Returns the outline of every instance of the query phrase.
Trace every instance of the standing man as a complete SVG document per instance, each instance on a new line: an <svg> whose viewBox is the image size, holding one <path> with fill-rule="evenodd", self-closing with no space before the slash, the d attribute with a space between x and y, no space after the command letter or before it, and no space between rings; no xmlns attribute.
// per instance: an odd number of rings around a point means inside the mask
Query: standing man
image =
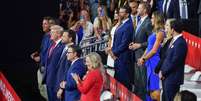
<svg viewBox="0 0 201 101"><path fill-rule="evenodd" d="M77 85L75 80L73 79L72 74L75 73L79 75L81 79L82 79L86 72L86 68L84 64L83 59L80 59L80 57L82 53L82 51L80 47L78 46L73 45L69 47L67 51L67 58L70 62L71 60L71 65L68 71L65 75L66 77L65 81L62 81L60 84L60 88L57 93L58 98L63 92L64 89L65 93L65 98L64 96L65 101L76 101L80 100L80 96L81 94L79 90L77 89Z"/></svg>
<svg viewBox="0 0 201 101"><path fill-rule="evenodd" d="M131 88L129 77L129 71L130 57L130 53L128 47L128 46L131 41L131 37L133 30L132 24L132 20L130 19L129 18L129 8L126 6L122 6L124 7L120 7L119 14L120 19L122 24L119 25L116 30L114 36L114 40L113 44L112 49L106 49L106 52L108 52L114 60L115 73L114 76L115 79L120 82L126 87L130 90Z"/></svg>
<svg viewBox="0 0 201 101"><path fill-rule="evenodd" d="M180 89L180 85L183 84L184 80L184 68L187 51L187 45L185 40L182 36L181 31L182 33L182 26L181 22L176 20L177 21L174 21L170 24L173 35L173 38L169 45L169 47L166 53L166 57L163 63L159 73L159 76L162 81L163 91L162 97L162 101L173 101L174 97L179 90Z"/></svg>
<svg viewBox="0 0 201 101"><path fill-rule="evenodd" d="M39 68L37 72L38 86L41 96L43 96L46 100L47 98L47 89L45 84L42 84L42 78L44 74L45 66L45 61L46 63L48 49L50 45L51 40L50 39L50 28L51 26L56 24L54 19L48 16L43 18L42 27L43 31L45 34L43 36L40 49L40 52L37 51L31 54L31 58L38 64Z"/></svg>
<svg viewBox="0 0 201 101"><path fill-rule="evenodd" d="M50 38L52 41L50 47L48 49L47 58L45 66L45 73L43 81L43 83L46 83L47 87L48 100L51 101L56 101L56 91L54 90L56 82L55 79L56 81L56 75L57 71L56 67L58 63L63 50L64 46L61 42L61 37L63 33L63 29L62 27L58 25L55 25L50 28L51 30L51 38Z"/></svg>
<svg viewBox="0 0 201 101"><path fill-rule="evenodd" d="M69 47L70 46L74 44L75 44L76 34L73 30L65 30L63 33L61 40L62 42L65 46L65 48L63 50L59 60L58 64L56 68L57 68L57 70L56 77L57 75L56 81L55 90L58 91L60 87L59 85L61 84L59 83L65 80L65 75L67 72L70 66L71 62L72 61L67 60L67 55L66 57L67 51ZM57 97L59 96L56 97L61 99L61 96Z"/></svg>
<svg viewBox="0 0 201 101"><path fill-rule="evenodd" d="M148 16L150 11L150 7L149 3L143 2L141 2L138 7L137 11L139 16L140 16L140 19L138 23L136 28L134 37L133 38L133 42L129 44L129 49L133 50L135 52L135 56L134 60L135 60L134 84L134 93L135 93L142 98L141 99L145 100L146 98L146 81L147 83L146 74L146 67L144 65L140 66L137 64L137 60L143 55L145 50L146 50L147 45L147 41L148 37L152 32L152 27L150 18Z"/></svg>
<svg viewBox="0 0 201 101"><path fill-rule="evenodd" d="M129 6L131 10L130 19L132 19L133 30L132 34L132 38L134 38L135 34L135 32L137 25L138 19L139 17L137 15L137 11L138 5L139 5L137 0L130 0L129 2ZM132 87L132 91L133 91L134 85L134 71L135 59L134 61L135 57L135 53L133 50L131 53L131 63L129 69L129 76L131 83Z"/></svg>

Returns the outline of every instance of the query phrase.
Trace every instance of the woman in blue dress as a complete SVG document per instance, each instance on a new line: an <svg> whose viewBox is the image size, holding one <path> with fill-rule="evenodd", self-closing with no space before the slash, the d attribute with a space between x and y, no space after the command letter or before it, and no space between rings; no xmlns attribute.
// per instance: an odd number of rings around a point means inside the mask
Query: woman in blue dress
<svg viewBox="0 0 201 101"><path fill-rule="evenodd" d="M164 27L164 20L163 15L159 12L157 11L152 14L152 18L151 20L153 28L152 34L150 35L148 39L148 43L147 48L145 52L142 56L138 61L138 65L145 65L147 69L147 89L148 95L147 93L146 101L151 101L153 100L160 101L160 93L159 80L160 82L158 75L154 73L154 71L160 59L160 56L159 51L160 53L161 43L162 43L165 36Z"/></svg>

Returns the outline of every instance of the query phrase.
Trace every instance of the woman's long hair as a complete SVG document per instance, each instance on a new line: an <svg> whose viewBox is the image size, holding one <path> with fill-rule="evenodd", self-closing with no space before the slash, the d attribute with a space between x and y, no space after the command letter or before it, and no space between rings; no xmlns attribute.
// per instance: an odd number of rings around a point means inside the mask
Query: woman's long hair
<svg viewBox="0 0 201 101"><path fill-rule="evenodd" d="M93 52L89 54L85 57L88 57L90 60L92 64L92 68L94 69L99 68L102 76L103 78L103 85L105 83L106 79L106 72L104 67L102 63L102 60L99 54L94 52Z"/></svg>
<svg viewBox="0 0 201 101"><path fill-rule="evenodd" d="M162 13L158 11L155 11L155 13L154 11L152 15L155 17L154 24L154 26L153 31L157 33L158 32L162 29L164 29L164 21L165 23L164 17Z"/></svg>

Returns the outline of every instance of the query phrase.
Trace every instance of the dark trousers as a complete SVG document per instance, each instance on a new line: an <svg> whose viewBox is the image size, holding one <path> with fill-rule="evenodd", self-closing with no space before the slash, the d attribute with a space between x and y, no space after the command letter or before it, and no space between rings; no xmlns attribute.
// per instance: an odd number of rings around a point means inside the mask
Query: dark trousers
<svg viewBox="0 0 201 101"><path fill-rule="evenodd" d="M59 101L61 100L57 99L56 92L53 87L47 87L48 101Z"/></svg>
<svg viewBox="0 0 201 101"><path fill-rule="evenodd" d="M124 64L120 62L121 61L117 59L116 61L115 59L114 68L115 72L114 77L117 81L121 83L127 88L128 88L129 91L131 88L129 77L129 72L128 67L129 65L128 64Z"/></svg>
<svg viewBox="0 0 201 101"><path fill-rule="evenodd" d="M178 91L179 93L180 85L167 84L163 82L162 83L163 90L162 97L162 101L173 101L175 96Z"/></svg>
<svg viewBox="0 0 201 101"><path fill-rule="evenodd" d="M146 90L147 86L147 70L145 66L144 65L142 66L137 65L137 63L135 63L134 74L134 87L135 85L134 89L134 93L138 96L144 101L146 100L147 88Z"/></svg>

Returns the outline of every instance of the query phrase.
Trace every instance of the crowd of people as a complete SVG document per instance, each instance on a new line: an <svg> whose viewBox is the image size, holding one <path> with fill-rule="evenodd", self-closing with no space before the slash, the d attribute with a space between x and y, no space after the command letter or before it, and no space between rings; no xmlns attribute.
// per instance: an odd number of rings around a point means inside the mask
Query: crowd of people
<svg viewBox="0 0 201 101"><path fill-rule="evenodd" d="M40 52L35 52L30 56L38 65L38 84L41 95L49 101L79 101L99 101L101 93L104 89L104 85L106 81L106 73L104 65L111 67L115 70L114 78L123 85L138 96L144 101L173 101L175 96L180 90L180 85L182 85L184 81L184 68L187 51L187 44L182 36L183 24L181 20L184 16L180 12L179 2L175 2L175 0L112 0L62 0L60 4L60 14L59 18L45 17L43 19L42 26L44 34L41 44ZM102 40L106 33L109 33L108 42L104 52L107 56L107 58L103 58L97 53L93 52L84 57L81 57L83 46L79 44L84 40L93 36L96 36L96 41ZM162 97L161 99L160 81L162 81ZM107 59L107 63L103 64L102 61Z"/></svg>

